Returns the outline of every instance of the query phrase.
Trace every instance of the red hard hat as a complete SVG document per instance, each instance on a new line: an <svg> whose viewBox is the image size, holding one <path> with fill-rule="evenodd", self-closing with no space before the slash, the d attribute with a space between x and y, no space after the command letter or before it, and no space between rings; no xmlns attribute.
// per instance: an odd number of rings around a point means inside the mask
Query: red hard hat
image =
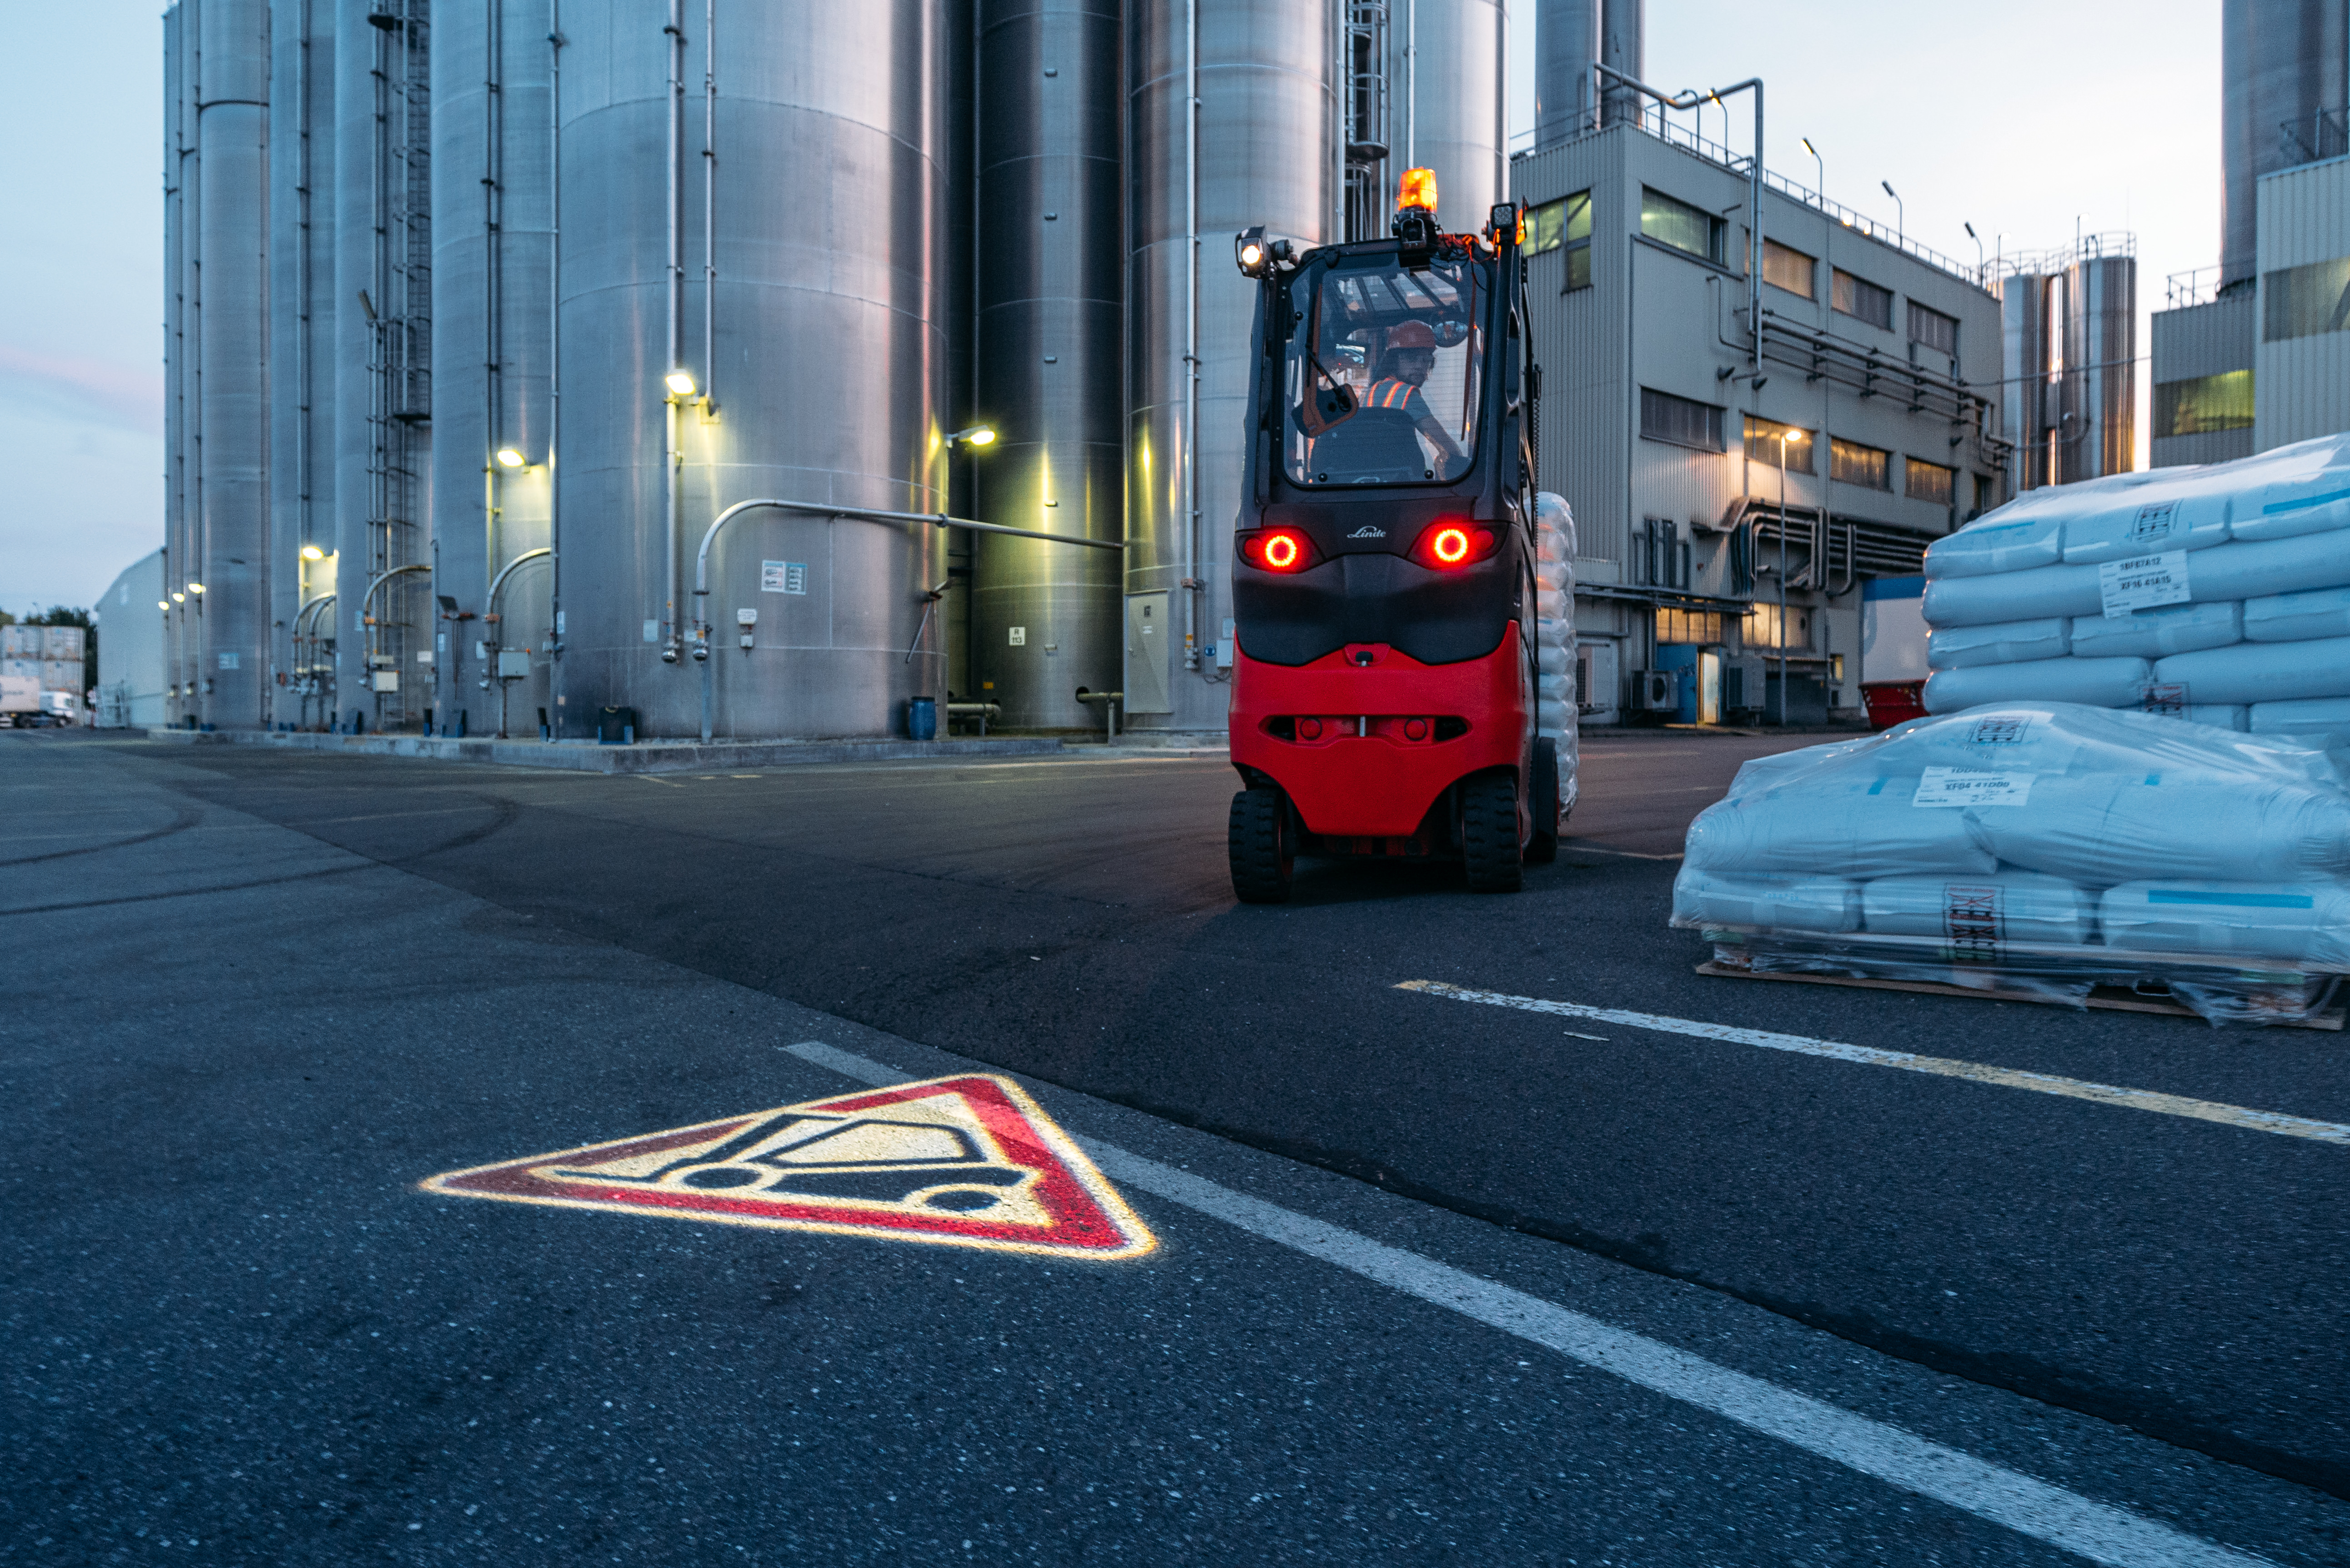
<svg viewBox="0 0 2350 1568"><path fill-rule="evenodd" d="M1389 350L1414 348L1434 349L1437 346L1435 336L1430 327L1419 320L1408 320L1390 329L1385 347Z"/></svg>

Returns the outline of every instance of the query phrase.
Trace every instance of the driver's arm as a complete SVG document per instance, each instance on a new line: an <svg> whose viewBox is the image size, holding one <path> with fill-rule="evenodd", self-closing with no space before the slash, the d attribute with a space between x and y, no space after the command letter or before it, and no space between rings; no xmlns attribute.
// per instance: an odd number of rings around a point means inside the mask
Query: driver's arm
<svg viewBox="0 0 2350 1568"><path fill-rule="evenodd" d="M1448 464L1461 461L1464 455L1440 421L1431 413L1423 413L1415 422L1418 430L1430 443L1439 454Z"/></svg>

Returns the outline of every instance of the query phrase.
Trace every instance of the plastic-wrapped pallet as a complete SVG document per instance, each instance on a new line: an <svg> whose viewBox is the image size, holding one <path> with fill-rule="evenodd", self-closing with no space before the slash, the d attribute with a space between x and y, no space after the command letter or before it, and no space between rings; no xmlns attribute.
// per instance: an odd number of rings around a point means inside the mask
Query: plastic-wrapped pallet
<svg viewBox="0 0 2350 1568"><path fill-rule="evenodd" d="M1744 765L1728 794L1692 823L1675 893L1674 925L1706 931L1721 963L1755 971L1808 971L1953 983L2081 1002L2097 984L2160 984L2215 1023L2304 1019L2350 969L2350 786L2324 749L2295 739L2081 704L2015 703L1914 721L1877 736L1780 754Z"/></svg>
<svg viewBox="0 0 2350 1568"><path fill-rule="evenodd" d="M1567 502L1552 493L1538 493L1535 504L1537 617L1537 735L1555 742L1557 762L1559 815L1562 825L1577 800L1579 749L1574 614L1574 563L1577 544L1575 521Z"/></svg>
<svg viewBox="0 0 2350 1568"><path fill-rule="evenodd" d="M1931 630L1935 675L1923 694L1929 713L1950 713L1989 701L2057 701L2145 709L2171 718L2286 701L2350 697L2350 441L2343 435L2313 440L2229 463L2151 471L2034 490L1934 545L1927 555L1923 614ZM2123 660L2154 661L2142 676Z"/></svg>

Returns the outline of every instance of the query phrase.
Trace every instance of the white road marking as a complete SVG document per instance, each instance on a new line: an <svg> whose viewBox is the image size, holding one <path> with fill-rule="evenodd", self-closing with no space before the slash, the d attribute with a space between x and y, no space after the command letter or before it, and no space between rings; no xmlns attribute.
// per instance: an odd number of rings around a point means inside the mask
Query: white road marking
<svg viewBox="0 0 2350 1568"><path fill-rule="evenodd" d="M1963 1079L2349 1147L2350 1126L2208 1101L1954 1059L1939 1058L1692 1020L1475 990L1431 981L1407 981L1395 987L1449 999L1585 1020Z"/></svg>
<svg viewBox="0 0 2350 1568"><path fill-rule="evenodd" d="M1098 1168L1115 1179L1491 1326L1881 1480L1939 1501L2113 1568L2268 1568L2267 1560L2232 1550L1790 1390L1503 1285L1238 1192L1194 1175L1096 1140L1083 1146ZM910 1075L818 1041L783 1047L808 1062L875 1086L906 1081Z"/></svg>

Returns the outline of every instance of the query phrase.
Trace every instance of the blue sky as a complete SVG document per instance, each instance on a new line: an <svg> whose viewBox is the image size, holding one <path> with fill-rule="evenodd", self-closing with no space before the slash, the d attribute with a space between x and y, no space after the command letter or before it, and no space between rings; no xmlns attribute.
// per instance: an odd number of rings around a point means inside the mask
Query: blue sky
<svg viewBox="0 0 2350 1568"><path fill-rule="evenodd" d="M1887 180L1906 198L1908 232L1948 255L1972 259L1962 221L2014 251L2068 244L2076 230L2137 230L2140 314L2162 305L2165 276L2216 260L2219 193L2219 0L2056 5L1981 0L1964 9L1839 0L1764 6L1718 0L1650 0L1646 75L1659 88L1702 87L1762 75L1770 93L1768 163L1809 184L1813 164L1796 140L1808 135L1825 156L1829 195L1890 223L1895 209L1877 183ZM160 7L107 0L49 5L17 0L7 7L9 47L0 58L0 210L10 213L0 244L0 610L92 603L117 573L161 541ZM1513 127L1532 123L1533 5L1512 5ZM1749 123L1742 109L1731 122L1742 151Z"/></svg>

